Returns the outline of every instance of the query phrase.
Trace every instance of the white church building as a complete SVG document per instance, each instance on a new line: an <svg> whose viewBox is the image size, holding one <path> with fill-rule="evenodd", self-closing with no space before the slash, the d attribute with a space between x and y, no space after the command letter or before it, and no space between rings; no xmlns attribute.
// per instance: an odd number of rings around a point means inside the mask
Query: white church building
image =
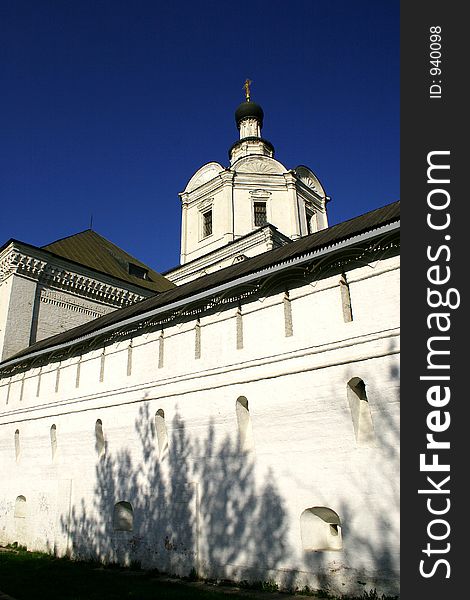
<svg viewBox="0 0 470 600"><path fill-rule="evenodd" d="M315 173L305 165L289 169L274 158L274 145L261 137L263 110L248 97L235 111L240 138L230 149L228 167L213 161L203 165L190 179L182 194L181 265L161 275L90 230L40 248L11 239L0 250L0 544L16 542L31 549L112 563L136 564L174 574L238 580L273 581L286 588L309 586L346 594L376 587L381 594L399 592L399 205L398 201L345 222L328 227L328 197Z"/></svg>

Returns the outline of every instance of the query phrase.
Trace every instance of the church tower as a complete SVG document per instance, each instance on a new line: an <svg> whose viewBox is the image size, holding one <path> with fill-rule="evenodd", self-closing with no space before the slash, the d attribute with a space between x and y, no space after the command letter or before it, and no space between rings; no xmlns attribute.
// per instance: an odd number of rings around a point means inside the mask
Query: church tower
<svg viewBox="0 0 470 600"><path fill-rule="evenodd" d="M259 254L324 228L328 226L326 207L328 198L318 179L310 169L304 166L288 169L274 157L275 151L273 145L261 136L264 114L262 107L251 100L249 80L245 81L245 100L235 110L235 119L240 138L229 149L230 166L226 168L217 162L210 162L201 167L190 179L184 191L180 193L182 210L181 267L165 274L174 283L180 284L248 257Z"/></svg>

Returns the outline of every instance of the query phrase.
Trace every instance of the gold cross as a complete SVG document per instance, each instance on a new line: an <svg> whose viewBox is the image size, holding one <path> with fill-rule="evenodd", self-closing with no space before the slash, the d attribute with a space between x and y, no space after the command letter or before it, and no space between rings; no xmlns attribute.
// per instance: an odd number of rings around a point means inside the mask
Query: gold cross
<svg viewBox="0 0 470 600"><path fill-rule="evenodd" d="M250 100L250 85L252 82L251 80L247 79L246 80L243 87L245 91L246 101L249 102Z"/></svg>

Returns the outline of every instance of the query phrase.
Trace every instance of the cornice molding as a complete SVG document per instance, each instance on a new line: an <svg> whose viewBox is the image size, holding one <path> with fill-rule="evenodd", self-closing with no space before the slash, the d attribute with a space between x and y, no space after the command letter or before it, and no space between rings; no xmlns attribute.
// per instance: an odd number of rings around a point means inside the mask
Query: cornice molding
<svg viewBox="0 0 470 600"><path fill-rule="evenodd" d="M13 245L0 258L0 284L12 275L20 275L57 289L67 291L84 298L117 307L124 307L144 299L146 296L132 292L124 288L101 281L96 278L75 272L60 265L33 256L23 252Z"/></svg>
<svg viewBox="0 0 470 600"><path fill-rule="evenodd" d="M274 248L289 243L285 236L281 234L275 229L269 227L265 227L254 231L249 235L243 237L228 245L224 246L189 263L182 265L166 275L169 280L178 285L185 281L188 277L192 277L196 273L198 273L197 277L204 275L208 269L212 269L222 262L232 259L234 260L239 256L254 247L271 242Z"/></svg>
<svg viewBox="0 0 470 600"><path fill-rule="evenodd" d="M106 314L114 308L109 307L93 305L83 299L81 300L62 292L46 289L42 289L40 295L40 303L49 304L75 312L78 312L84 314L93 318L97 318Z"/></svg>

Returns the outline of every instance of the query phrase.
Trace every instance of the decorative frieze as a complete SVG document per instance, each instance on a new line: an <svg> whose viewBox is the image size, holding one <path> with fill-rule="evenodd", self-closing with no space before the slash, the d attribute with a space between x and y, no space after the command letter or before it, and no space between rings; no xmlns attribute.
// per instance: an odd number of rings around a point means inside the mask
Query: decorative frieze
<svg viewBox="0 0 470 600"><path fill-rule="evenodd" d="M101 307L94 305L92 306L69 295L63 293L45 289L42 289L40 295L40 302L46 304L51 304L58 307L84 314L92 318L97 318L108 313L110 309L107 307Z"/></svg>
<svg viewBox="0 0 470 600"><path fill-rule="evenodd" d="M13 274L21 275L35 279L40 283L63 289L76 295L116 307L128 306L145 298L146 296L104 282L92 277L75 272L58 265L21 252L13 245L0 259L0 283ZM51 303L63 300L57 300L50 295L47 300L40 299ZM71 310L79 310L87 308L76 301L76 308ZM95 316L99 316L104 313L97 311Z"/></svg>

